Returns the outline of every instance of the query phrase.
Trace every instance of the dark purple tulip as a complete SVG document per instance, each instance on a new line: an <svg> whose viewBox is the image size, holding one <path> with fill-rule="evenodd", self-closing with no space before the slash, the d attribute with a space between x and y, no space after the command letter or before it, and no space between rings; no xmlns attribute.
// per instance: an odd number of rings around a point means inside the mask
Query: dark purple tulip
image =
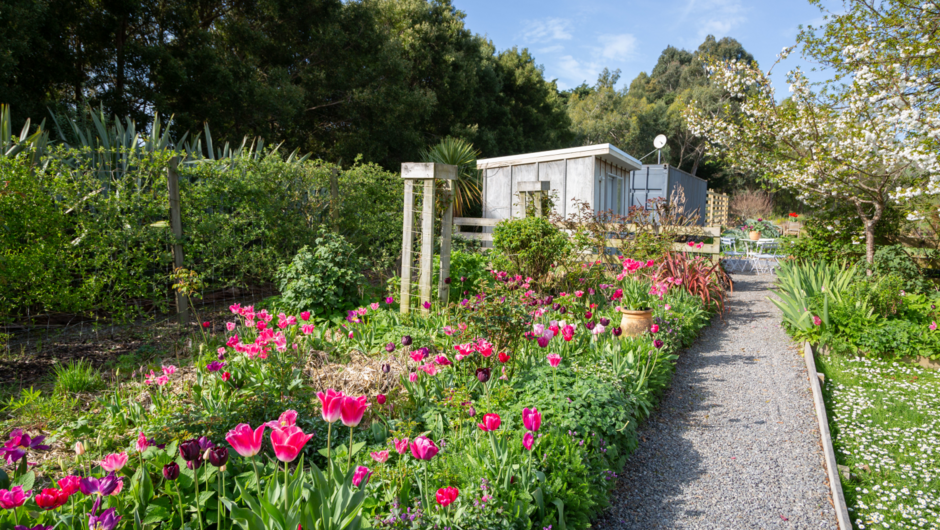
<svg viewBox="0 0 940 530"><path fill-rule="evenodd" d="M621 336L622 332L622 331L621 327L617 326L618 327L614 327L612 330L613 335L618 337Z"/></svg>
<svg viewBox="0 0 940 530"><path fill-rule="evenodd" d="M206 370L209 372L217 372L221 370L225 366L225 362L213 361L206 366Z"/></svg>
<svg viewBox="0 0 940 530"><path fill-rule="evenodd" d="M403 346L409 346L413 343L413 339L410 335L406 335L402 337L401 342Z"/></svg>
<svg viewBox="0 0 940 530"><path fill-rule="evenodd" d="M589 321L585 323L585 327L589 330L593 330L595 328L596 324L594 321Z"/></svg>
<svg viewBox="0 0 940 530"><path fill-rule="evenodd" d="M610 321L610 319L604 317L600 319L600 322L602 326L606 327L609 325Z"/></svg>
<svg viewBox="0 0 940 530"><path fill-rule="evenodd" d="M549 344L550 339L546 337L542 336L541 336L537 338L537 342L539 346L539 347L544 348Z"/></svg>
<svg viewBox="0 0 940 530"><path fill-rule="evenodd" d="M563 315L567 313L567 309L565 306L561 306L561 308L559 309L560 315L561 313Z"/></svg>
<svg viewBox="0 0 940 530"><path fill-rule="evenodd" d="M223 352L224 353L219 353L217 357L219 361L224 361L225 357L225 353Z"/></svg>
<svg viewBox="0 0 940 530"><path fill-rule="evenodd" d="M395 344L392 342L388 342L390 343L387 343L385 348L388 353L389 351L389 353L393 352L396 348Z"/></svg>
<svg viewBox="0 0 940 530"><path fill-rule="evenodd" d="M664 344L662 340L658 339L655 339L653 344L657 349L661 349L662 348Z"/></svg>
<svg viewBox="0 0 940 530"><path fill-rule="evenodd" d="M561 306L558 302L552 304L552 306L553 310L557 311L559 310Z"/></svg>
<svg viewBox="0 0 940 530"><path fill-rule="evenodd" d="M390 371L390 366L388 363L384 363L382 366L382 372L386 374L388 374Z"/></svg>
<svg viewBox="0 0 940 530"><path fill-rule="evenodd" d="M487 367L476 368L476 376L478 380L482 383L486 383L490 379L491 373L491 369Z"/></svg>
<svg viewBox="0 0 940 530"><path fill-rule="evenodd" d="M229 456L228 451L225 447L218 446L209 450L209 461L213 466L218 467L224 466L227 462Z"/></svg>
<svg viewBox="0 0 940 530"><path fill-rule="evenodd" d="M552 304L553 300L553 296L549 295L546 299L545 301L546 305L551 304Z"/></svg>
<svg viewBox="0 0 940 530"><path fill-rule="evenodd" d="M178 464L174 462L171 462L163 467L162 471L165 479L170 480L175 480L179 477L180 473L180 468Z"/></svg>
<svg viewBox="0 0 940 530"><path fill-rule="evenodd" d="M451 279L450 277L446 277L444 280L444 283L448 285L451 283Z"/></svg>
<svg viewBox="0 0 940 530"><path fill-rule="evenodd" d="M188 462L200 457L202 452L199 441L196 439L191 439L181 443L179 446L179 451L182 458Z"/></svg>
<svg viewBox="0 0 940 530"><path fill-rule="evenodd" d="M191 470L196 470L202 467L204 461L202 455L199 455L196 459L188 461L186 463L187 468Z"/></svg>

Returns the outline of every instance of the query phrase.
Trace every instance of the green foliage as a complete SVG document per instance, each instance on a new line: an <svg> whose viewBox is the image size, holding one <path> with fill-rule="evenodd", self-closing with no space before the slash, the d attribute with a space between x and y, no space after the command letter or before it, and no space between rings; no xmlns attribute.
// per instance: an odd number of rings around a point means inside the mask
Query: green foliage
<svg viewBox="0 0 940 530"><path fill-rule="evenodd" d="M487 269L489 260L487 256L481 253L454 251L451 254L451 266L450 270L451 284L451 300L468 297L477 294L482 290L490 275Z"/></svg>
<svg viewBox="0 0 940 530"><path fill-rule="evenodd" d="M54 387L54 393L61 395L90 392L100 390L104 385L101 375L90 362L83 359L72 362L66 365L57 364L54 369L55 382Z"/></svg>
<svg viewBox="0 0 940 530"><path fill-rule="evenodd" d="M864 227L854 205L839 202L815 210L811 217L805 218L803 226L805 233L803 237L788 240L782 249L795 258L807 260L838 261L848 259L854 261L860 255L864 255ZM906 222L905 217L896 205L889 203L886 207L883 218L875 227L875 247L890 244L897 239L904 229Z"/></svg>
<svg viewBox="0 0 940 530"><path fill-rule="evenodd" d="M454 195L453 200L455 216L466 216L469 209L481 201L480 174L476 167L476 160L479 153L473 146L465 140L447 137L437 144L423 151L420 156L424 162L429 162L457 166L457 180L454 184Z"/></svg>
<svg viewBox="0 0 940 530"><path fill-rule="evenodd" d="M501 221L495 228L493 234L493 244L501 259L509 264L507 272L520 274L538 281L542 280L551 269L551 265L562 259L571 251L568 237L545 218L527 217L526 218Z"/></svg>
<svg viewBox="0 0 940 530"><path fill-rule="evenodd" d="M875 253L873 262L869 268L876 276L891 275L899 279L901 284L898 290L902 290L912 293L924 293L933 289L935 284L926 278L921 269L902 245L888 245L878 247ZM860 262L859 268L865 268L864 264Z"/></svg>
<svg viewBox="0 0 940 530"><path fill-rule="evenodd" d="M763 219L747 219L743 225L725 231L721 236L734 237L741 239L749 239L749 231L759 231L762 238L778 238L781 234L780 229L768 221Z"/></svg>
<svg viewBox="0 0 940 530"><path fill-rule="evenodd" d="M294 312L308 310L319 316L328 316L338 311L353 308L360 295L360 285L365 281L361 273L362 263L355 253L355 249L341 236L321 228L312 248L305 246L300 249L291 262L280 267L275 276L284 306Z"/></svg>

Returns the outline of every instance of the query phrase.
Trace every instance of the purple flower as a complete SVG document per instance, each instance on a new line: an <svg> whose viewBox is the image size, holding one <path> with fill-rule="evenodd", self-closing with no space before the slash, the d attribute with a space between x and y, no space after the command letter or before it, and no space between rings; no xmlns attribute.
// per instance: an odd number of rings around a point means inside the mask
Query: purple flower
<svg viewBox="0 0 940 530"><path fill-rule="evenodd" d="M5 454L6 462L11 465L25 456L30 449L45 451L51 448L47 445L42 445L41 442L45 440L45 436L39 436L32 438L18 428L12 431L9 439L0 450Z"/></svg>
<svg viewBox="0 0 940 530"><path fill-rule="evenodd" d="M385 348L387 352L391 353L392 352L396 349L395 344L392 342L388 342Z"/></svg>
<svg viewBox="0 0 940 530"><path fill-rule="evenodd" d="M539 347L544 348L548 346L550 339L547 338L543 336L539 336L537 340Z"/></svg>
<svg viewBox="0 0 940 530"><path fill-rule="evenodd" d="M81 478L79 483L80 491L85 495L89 495L96 494L100 496L104 496L111 495L122 484L122 478L118 478L113 471L103 478L87 477Z"/></svg>
<svg viewBox="0 0 940 530"><path fill-rule="evenodd" d="M653 342L654 346L658 349L660 349L662 348L664 344L662 340L658 339L655 339Z"/></svg>
<svg viewBox="0 0 940 530"><path fill-rule="evenodd" d="M224 367L226 363L217 361L213 361L206 366L206 370L209 372L218 372Z"/></svg>
<svg viewBox="0 0 940 530"><path fill-rule="evenodd" d="M14 526L14 530L51 530L54 526L48 526L40 524L33 527L29 527L21 525Z"/></svg>
<svg viewBox="0 0 940 530"><path fill-rule="evenodd" d="M98 503L97 500L89 516L89 521L88 525L90 530L112 530L115 528L122 517L116 515L116 508L110 508L104 511L100 515L96 515L96 511L98 507Z"/></svg>

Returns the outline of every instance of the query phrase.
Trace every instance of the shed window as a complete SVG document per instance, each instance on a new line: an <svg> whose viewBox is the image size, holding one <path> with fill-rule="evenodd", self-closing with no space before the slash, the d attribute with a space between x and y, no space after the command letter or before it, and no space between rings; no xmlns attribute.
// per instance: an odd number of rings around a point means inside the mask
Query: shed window
<svg viewBox="0 0 940 530"><path fill-rule="evenodd" d="M608 173L604 183L606 188L604 209L610 210L615 215L623 215L623 195L624 179L611 173Z"/></svg>

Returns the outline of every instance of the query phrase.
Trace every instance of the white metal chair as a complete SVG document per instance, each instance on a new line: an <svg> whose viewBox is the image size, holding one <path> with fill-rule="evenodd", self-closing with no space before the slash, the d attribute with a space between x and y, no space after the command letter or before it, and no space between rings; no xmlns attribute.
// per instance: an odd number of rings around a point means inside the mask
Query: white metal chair
<svg viewBox="0 0 940 530"><path fill-rule="evenodd" d="M729 272L733 272L737 269L743 272L749 261L741 258L746 256L746 252L737 251L736 238L732 237L720 237L720 248L722 252L728 259L725 260L727 264L727 269Z"/></svg>
<svg viewBox="0 0 940 530"><path fill-rule="evenodd" d="M774 269L780 265L776 255L777 243L775 239L766 239L762 238L757 241L754 252L751 256L758 272L761 273L767 272L772 273Z"/></svg>

